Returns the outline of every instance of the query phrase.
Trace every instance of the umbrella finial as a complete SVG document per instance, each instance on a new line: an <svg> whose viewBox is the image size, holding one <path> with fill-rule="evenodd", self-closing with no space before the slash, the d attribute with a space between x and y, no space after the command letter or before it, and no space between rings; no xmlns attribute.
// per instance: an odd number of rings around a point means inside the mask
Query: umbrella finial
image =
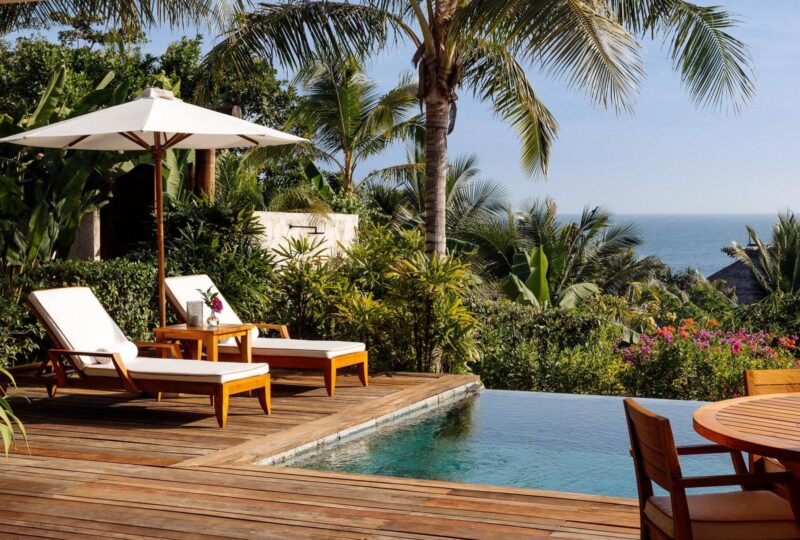
<svg viewBox="0 0 800 540"><path fill-rule="evenodd" d="M150 88L146 88L140 95L137 99L163 99L174 100L176 99L173 92L158 88L152 87Z"/></svg>

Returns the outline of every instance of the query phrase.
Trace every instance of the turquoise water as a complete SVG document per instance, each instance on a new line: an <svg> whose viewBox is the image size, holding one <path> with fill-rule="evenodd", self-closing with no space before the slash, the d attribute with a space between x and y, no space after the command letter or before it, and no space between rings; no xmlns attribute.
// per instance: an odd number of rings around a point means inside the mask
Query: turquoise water
<svg viewBox="0 0 800 540"><path fill-rule="evenodd" d="M748 241L745 225L753 227L762 239L766 241L770 238L772 226L777 216L770 214L759 214L673 215L615 215L615 221L621 223L635 223L645 239L645 245L639 250L642 255L656 255L676 271L683 271L690 267L698 269L706 277L733 262L728 256L721 252L721 248L731 245L734 240L743 245ZM563 220L575 220L577 215L564 215Z"/></svg>
<svg viewBox="0 0 800 540"><path fill-rule="evenodd" d="M636 497L636 489L622 398L491 390L487 390L479 395L437 412L405 421L369 436L343 443L316 456L291 464L305 468L563 491L615 496ZM707 442L692 430L691 415L701 402L642 399L644 406L670 418L678 445ZM684 475L728 474L733 473L729 458L718 456L682 457Z"/></svg>

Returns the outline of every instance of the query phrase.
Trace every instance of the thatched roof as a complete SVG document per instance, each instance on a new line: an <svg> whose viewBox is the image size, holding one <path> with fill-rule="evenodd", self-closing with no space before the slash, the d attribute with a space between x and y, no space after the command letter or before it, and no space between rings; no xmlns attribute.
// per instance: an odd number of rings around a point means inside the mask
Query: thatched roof
<svg viewBox="0 0 800 540"><path fill-rule="evenodd" d="M722 280L730 288L734 290L737 299L740 304L748 305L756 302L767 296L767 292L762 288L755 278L750 268L739 260L709 276L707 280L712 281ZM755 247L748 246L744 249L753 262L758 265L757 252Z"/></svg>

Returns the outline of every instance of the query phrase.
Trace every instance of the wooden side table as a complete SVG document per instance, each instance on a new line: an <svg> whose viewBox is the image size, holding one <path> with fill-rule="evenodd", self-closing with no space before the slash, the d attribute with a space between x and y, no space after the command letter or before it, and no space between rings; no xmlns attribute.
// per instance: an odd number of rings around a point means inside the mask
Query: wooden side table
<svg viewBox="0 0 800 540"><path fill-rule="evenodd" d="M252 343L251 330L257 327L251 324L220 324L216 326L190 326L186 324L179 324L155 328L154 333L157 341L162 342L179 341L186 346L187 358L202 359L203 345L205 345L206 359L210 361L217 361L219 356L219 342L231 338L235 339L240 352L239 356L240 362L252 362Z"/></svg>

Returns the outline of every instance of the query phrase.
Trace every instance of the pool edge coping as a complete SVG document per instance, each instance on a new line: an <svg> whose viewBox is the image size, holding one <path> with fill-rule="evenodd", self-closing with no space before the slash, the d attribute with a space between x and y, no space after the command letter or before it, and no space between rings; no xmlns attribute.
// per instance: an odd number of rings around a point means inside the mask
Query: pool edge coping
<svg viewBox="0 0 800 540"><path fill-rule="evenodd" d="M323 451L328 447L339 445L353 439L363 437L376 431L380 428L393 423L442 408L481 392L485 388L480 380L472 381L421 400L380 416L308 442L288 450L269 456L259 458L252 463L259 466L280 466L292 460L303 458Z"/></svg>

